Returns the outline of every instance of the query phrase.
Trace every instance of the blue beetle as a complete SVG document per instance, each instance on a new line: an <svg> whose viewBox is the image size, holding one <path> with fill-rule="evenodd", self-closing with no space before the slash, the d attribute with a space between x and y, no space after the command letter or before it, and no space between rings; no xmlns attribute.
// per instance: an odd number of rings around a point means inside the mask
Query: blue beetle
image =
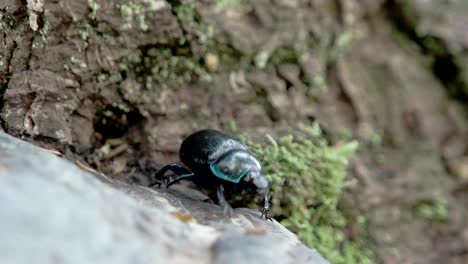
<svg viewBox="0 0 468 264"><path fill-rule="evenodd" d="M203 189L207 191L209 197L214 200L217 200L218 204L222 206L225 214L232 215L232 208L225 198L225 193L235 193L263 194L263 207L261 211L261 218L266 219L272 219L268 216L269 208L269 183L265 176L261 174L261 166L257 159L249 152L245 146L232 138L216 130L206 129L194 133L187 137L182 143L179 152L179 156L181 163L172 163L163 167L156 173L154 182L149 187L166 183L166 188L182 180L190 180ZM168 171L172 171L178 176L174 179L170 180L162 177Z"/></svg>

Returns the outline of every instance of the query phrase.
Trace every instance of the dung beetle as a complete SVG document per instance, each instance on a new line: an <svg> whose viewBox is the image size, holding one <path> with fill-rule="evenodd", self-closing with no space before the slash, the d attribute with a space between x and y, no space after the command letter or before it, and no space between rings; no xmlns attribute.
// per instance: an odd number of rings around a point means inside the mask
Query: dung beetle
<svg viewBox="0 0 468 264"><path fill-rule="evenodd" d="M225 198L225 193L247 195L263 194L263 207L261 211L261 218L267 220L272 219L268 216L269 208L269 183L265 176L261 174L261 166L257 159L250 153L244 145L230 137L216 130L206 129L194 133L188 136L182 143L179 152L179 156L181 163L171 163L161 168L155 175L155 181L148 186L151 187L156 185L160 186L164 181L166 188L182 180L190 180L198 186L206 191L209 197L221 205L225 214L232 215L232 208ZM171 180L162 177L167 171L171 171L178 176Z"/></svg>

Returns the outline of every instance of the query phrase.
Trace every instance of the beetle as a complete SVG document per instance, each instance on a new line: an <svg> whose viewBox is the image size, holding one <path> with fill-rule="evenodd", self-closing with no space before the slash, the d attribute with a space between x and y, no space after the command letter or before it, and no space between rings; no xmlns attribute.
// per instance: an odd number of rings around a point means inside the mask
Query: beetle
<svg viewBox="0 0 468 264"><path fill-rule="evenodd" d="M232 215L232 208L225 198L225 193L247 195L263 194L263 207L261 211L261 218L267 220L272 220L269 216L269 183L265 176L261 172L262 168L259 162L247 149L244 145L232 138L218 131L210 129L205 129L194 133L185 138L182 143L179 150L179 156L181 163L172 163L163 167L156 173L154 182L148 186L151 187L156 185L160 186L164 181L166 188L182 180L190 180L207 192L209 197L221 205L225 214ZM171 171L178 176L172 180L163 177L167 171Z"/></svg>

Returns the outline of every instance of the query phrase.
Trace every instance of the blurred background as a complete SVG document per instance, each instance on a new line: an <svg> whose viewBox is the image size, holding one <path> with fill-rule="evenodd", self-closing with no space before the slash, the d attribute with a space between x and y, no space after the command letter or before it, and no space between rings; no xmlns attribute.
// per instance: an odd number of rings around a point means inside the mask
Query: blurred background
<svg viewBox="0 0 468 264"><path fill-rule="evenodd" d="M178 160L178 148L184 137L201 128L216 128L243 140L262 161L267 175L273 183L273 216L334 263L468 263L468 245L467 200L468 196L468 111L468 2L463 0L186 0L93 0L29 1L3 0L0 4L0 88L1 130L47 148L60 151L67 159L78 160L115 179L139 185L148 185L154 172L163 165Z"/></svg>

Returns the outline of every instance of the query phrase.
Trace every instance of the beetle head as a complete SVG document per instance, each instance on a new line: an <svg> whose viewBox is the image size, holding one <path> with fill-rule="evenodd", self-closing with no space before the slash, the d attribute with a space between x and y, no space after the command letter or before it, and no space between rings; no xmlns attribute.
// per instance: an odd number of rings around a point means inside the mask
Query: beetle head
<svg viewBox="0 0 468 264"><path fill-rule="evenodd" d="M259 192L268 189L268 182L266 178L261 174L261 166L257 159L248 152L244 150L240 149L234 149L236 150L231 150L224 154L220 158L210 165L211 170L215 175L216 177L235 183L239 183L241 180L245 182L253 184Z"/></svg>
<svg viewBox="0 0 468 264"><path fill-rule="evenodd" d="M243 178L242 180L248 183L253 184L256 188L258 193L262 193L266 191L268 188L269 183L265 176L261 174L261 168L252 168Z"/></svg>

